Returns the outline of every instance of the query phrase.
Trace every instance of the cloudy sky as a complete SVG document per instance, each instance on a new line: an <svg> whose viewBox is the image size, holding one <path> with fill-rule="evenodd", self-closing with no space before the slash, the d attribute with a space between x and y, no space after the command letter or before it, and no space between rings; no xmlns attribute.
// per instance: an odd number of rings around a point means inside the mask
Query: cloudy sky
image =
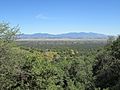
<svg viewBox="0 0 120 90"><path fill-rule="evenodd" d="M10 22L12 26L13 25L17 25L19 24L21 28L21 32L24 33L49 33L54 34L72 32L92 32L106 34L115 35L120 34L120 0L0 0L0 20L3 21Z"/></svg>

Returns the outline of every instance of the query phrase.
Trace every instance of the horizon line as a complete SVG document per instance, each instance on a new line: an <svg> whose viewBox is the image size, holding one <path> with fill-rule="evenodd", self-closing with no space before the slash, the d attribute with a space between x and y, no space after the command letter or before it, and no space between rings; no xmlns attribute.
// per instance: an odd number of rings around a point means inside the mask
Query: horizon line
<svg viewBox="0 0 120 90"><path fill-rule="evenodd" d="M110 36L118 36L120 34L111 34L113 35L109 34L102 33L96 32L68 32L62 33L64 32L60 33L55 33L43 32L36 32L34 33L20 33L23 34L30 34L28 35L37 34L47 34L56 35L65 34L76 33L76 34L80 33L84 33L88 34L91 33L96 34L100 34Z"/></svg>

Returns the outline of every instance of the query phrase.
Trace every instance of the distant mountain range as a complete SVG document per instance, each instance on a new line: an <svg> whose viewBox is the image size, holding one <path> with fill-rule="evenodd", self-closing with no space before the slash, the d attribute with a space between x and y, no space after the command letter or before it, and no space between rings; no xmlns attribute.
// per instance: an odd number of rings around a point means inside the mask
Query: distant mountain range
<svg viewBox="0 0 120 90"><path fill-rule="evenodd" d="M42 33L28 34L22 34L18 35L18 38L21 39L65 39L63 38L68 39L107 39L108 37L108 35L96 33L90 32L89 33L83 32L78 33L74 32L69 33L59 34L53 35L55 34Z"/></svg>

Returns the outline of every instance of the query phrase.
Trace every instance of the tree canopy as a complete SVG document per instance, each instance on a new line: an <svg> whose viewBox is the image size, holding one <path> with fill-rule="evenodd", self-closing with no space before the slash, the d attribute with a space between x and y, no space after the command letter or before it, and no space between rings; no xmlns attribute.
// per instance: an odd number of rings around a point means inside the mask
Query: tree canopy
<svg viewBox="0 0 120 90"><path fill-rule="evenodd" d="M93 67L93 76L95 76L95 83L96 87L100 87L101 89L105 88L109 88L111 90L119 90L120 86L120 35L118 38L109 45L108 45L100 51L96 57L96 62L94 66Z"/></svg>

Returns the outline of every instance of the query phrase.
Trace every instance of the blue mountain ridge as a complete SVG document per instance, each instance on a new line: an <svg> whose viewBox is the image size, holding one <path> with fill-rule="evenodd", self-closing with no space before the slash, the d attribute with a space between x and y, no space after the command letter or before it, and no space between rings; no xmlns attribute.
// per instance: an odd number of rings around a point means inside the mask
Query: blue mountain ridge
<svg viewBox="0 0 120 90"><path fill-rule="evenodd" d="M52 39L62 39L66 38L71 39L107 39L108 37L108 35L96 33L90 32L89 33L83 32L78 32L80 33L74 32L72 32L70 33L56 34L57 35L53 34L43 33L27 34L20 34L18 37L21 39L39 39L43 38L47 39L51 38Z"/></svg>

